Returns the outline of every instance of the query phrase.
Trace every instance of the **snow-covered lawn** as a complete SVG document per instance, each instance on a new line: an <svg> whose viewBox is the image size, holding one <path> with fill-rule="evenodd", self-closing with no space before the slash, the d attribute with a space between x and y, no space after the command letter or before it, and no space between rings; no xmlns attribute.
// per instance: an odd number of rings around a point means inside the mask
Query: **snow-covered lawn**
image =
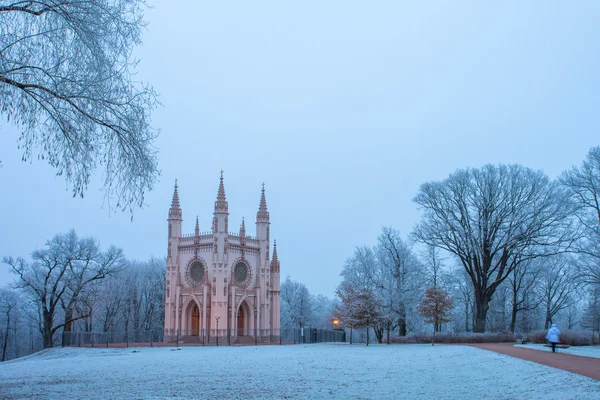
<svg viewBox="0 0 600 400"><path fill-rule="evenodd" d="M600 346L571 346L565 349L561 348L557 348L557 352L576 355L581 356L585 356L595 358L600 358ZM524 345L515 345L518 347L530 348L531 349L551 352L552 351L551 347L547 347L542 344L528 344Z"/></svg>
<svg viewBox="0 0 600 400"><path fill-rule="evenodd" d="M317 344L301 345L248 347L182 347L180 351L170 347L151 348L107 349L71 348L47 350L22 359L0 363L0 398L48 398L145 399L173 397L194 399L239 398L284 398L413 399L424 398L449 399L600 399L600 382L575 374L468 346L436 345L374 345L370 346Z"/></svg>

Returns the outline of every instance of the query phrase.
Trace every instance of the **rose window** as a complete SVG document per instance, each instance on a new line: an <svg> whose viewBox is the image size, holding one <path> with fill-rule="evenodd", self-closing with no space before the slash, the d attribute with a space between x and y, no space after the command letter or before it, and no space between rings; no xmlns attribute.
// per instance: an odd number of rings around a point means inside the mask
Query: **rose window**
<svg viewBox="0 0 600 400"><path fill-rule="evenodd" d="M200 261L197 261L193 262L189 269L189 275L191 279L191 281L195 284L202 282L204 280L205 270L204 266Z"/></svg>
<svg viewBox="0 0 600 400"><path fill-rule="evenodd" d="M238 285L242 285L247 282L248 276L248 267L243 263L239 263L235 266L234 271L234 275L235 283Z"/></svg>

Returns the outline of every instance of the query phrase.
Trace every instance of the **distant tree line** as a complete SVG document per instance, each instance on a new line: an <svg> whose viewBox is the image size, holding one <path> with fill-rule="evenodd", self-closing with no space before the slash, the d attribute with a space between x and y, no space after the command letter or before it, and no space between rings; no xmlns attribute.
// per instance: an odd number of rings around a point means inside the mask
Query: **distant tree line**
<svg viewBox="0 0 600 400"><path fill-rule="evenodd" d="M33 252L30 261L20 258L5 257L2 261L9 265L17 278L12 288L0 288L0 337L1 345L0 360L17 357L60 344L63 332L127 332L132 341L144 333L163 328L165 273L166 259L152 259L145 261L126 260L121 250L112 246L103 251L96 240L90 237L81 238L73 230L65 234L58 234L46 243L45 248Z"/></svg>
<svg viewBox="0 0 600 400"><path fill-rule="evenodd" d="M414 199L422 213L421 220L407 238L403 239L397 230L385 226L374 247L359 246L345 264L341 273L342 281L336 292L341 302L335 312L347 328L361 327L372 329L379 343L392 334L400 336L424 331L424 321L434 324L434 333L444 329L453 333L470 332L527 332L548 327L551 322L559 322L567 329L579 328L600 332L600 147L593 147L582 164L566 171L553 181L543 173L518 165L495 165L457 170L444 180L424 183ZM443 313L434 318L425 311L435 309L422 303L435 298L432 288L448 297L454 314L452 318Z"/></svg>

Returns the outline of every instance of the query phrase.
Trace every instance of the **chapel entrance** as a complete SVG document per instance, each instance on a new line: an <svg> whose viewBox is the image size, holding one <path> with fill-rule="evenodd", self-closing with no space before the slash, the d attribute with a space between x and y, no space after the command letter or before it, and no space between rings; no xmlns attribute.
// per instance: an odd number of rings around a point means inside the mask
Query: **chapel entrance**
<svg viewBox="0 0 600 400"><path fill-rule="evenodd" d="M249 307L246 301L243 301L238 310L237 317L237 336L243 336L248 335L248 330L250 327L249 319L250 315Z"/></svg>
<svg viewBox="0 0 600 400"><path fill-rule="evenodd" d="M194 336L199 336L200 322L200 312L198 307L195 303L192 310L192 315L191 326L192 330L191 335Z"/></svg>
<svg viewBox="0 0 600 400"><path fill-rule="evenodd" d="M238 332L238 336L243 336L244 334L244 327L245 329L244 322L245 317L244 313L244 309L241 305L240 308L238 312L237 326Z"/></svg>

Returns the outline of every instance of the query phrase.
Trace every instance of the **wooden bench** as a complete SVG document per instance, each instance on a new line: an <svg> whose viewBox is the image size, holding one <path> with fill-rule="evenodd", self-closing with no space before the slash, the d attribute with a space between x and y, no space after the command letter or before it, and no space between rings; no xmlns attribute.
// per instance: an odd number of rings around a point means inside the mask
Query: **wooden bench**
<svg viewBox="0 0 600 400"><path fill-rule="evenodd" d="M528 338L529 337L525 336L524 337L517 339L517 344L527 344L528 342Z"/></svg>

